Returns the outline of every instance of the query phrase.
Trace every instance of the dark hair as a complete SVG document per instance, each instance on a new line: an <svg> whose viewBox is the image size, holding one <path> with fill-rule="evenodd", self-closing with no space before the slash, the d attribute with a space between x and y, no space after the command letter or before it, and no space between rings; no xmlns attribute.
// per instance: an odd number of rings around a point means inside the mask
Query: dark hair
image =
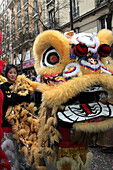
<svg viewBox="0 0 113 170"><path fill-rule="evenodd" d="M16 66L12 64L8 64L6 67L5 76L7 79L7 75L10 69L13 68L16 70L18 76L18 70Z"/></svg>

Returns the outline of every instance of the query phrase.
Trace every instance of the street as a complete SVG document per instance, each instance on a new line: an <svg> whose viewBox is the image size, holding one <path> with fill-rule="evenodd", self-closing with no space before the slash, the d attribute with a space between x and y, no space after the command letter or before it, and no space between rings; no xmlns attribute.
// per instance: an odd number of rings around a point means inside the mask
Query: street
<svg viewBox="0 0 113 170"><path fill-rule="evenodd" d="M112 170L113 168L113 153L105 153L101 152L101 149L97 147L98 148L89 148L89 151L93 153L93 158L90 168L90 170Z"/></svg>

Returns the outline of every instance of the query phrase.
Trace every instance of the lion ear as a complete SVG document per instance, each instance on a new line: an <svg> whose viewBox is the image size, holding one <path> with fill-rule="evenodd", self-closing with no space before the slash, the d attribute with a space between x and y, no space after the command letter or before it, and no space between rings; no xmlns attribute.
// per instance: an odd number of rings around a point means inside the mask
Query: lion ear
<svg viewBox="0 0 113 170"><path fill-rule="evenodd" d="M100 44L106 44L110 46L112 45L113 41L113 35L111 30L105 29L103 29L99 31L97 35L98 39L99 37Z"/></svg>
<svg viewBox="0 0 113 170"><path fill-rule="evenodd" d="M70 39L74 34L74 33L73 29L72 31L66 32L64 34L66 37Z"/></svg>

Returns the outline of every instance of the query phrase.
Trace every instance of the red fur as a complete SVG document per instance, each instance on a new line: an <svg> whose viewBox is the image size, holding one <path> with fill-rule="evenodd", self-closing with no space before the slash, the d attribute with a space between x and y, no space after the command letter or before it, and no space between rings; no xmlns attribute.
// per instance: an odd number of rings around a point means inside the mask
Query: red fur
<svg viewBox="0 0 113 170"><path fill-rule="evenodd" d="M11 165L6 159L7 156L6 155L2 150L1 145L1 141L3 137L4 133L3 134L2 123L2 113L3 99L3 94L1 90L0 91L0 170L4 169L2 168L7 168L7 170L11 170ZM1 162L2 160L2 164Z"/></svg>
<svg viewBox="0 0 113 170"><path fill-rule="evenodd" d="M3 71L3 67L6 65L4 65L4 61L0 60L0 75Z"/></svg>

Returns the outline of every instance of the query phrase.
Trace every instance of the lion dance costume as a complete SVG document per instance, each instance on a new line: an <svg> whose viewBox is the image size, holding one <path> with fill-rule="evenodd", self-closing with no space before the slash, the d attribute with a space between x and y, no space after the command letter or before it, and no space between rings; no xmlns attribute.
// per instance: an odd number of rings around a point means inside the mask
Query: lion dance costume
<svg viewBox="0 0 113 170"><path fill-rule="evenodd" d="M18 142L20 146L20 152L25 155L32 166L38 169L47 169L47 164L51 162L53 163L57 170L81 170L88 169L92 157L92 153L88 152L88 147L92 134L98 132L105 131L113 126L113 101L112 97L113 91L113 61L109 56L111 52L111 46L113 42L113 38L112 31L104 29L95 34L87 33L74 33L73 31L63 34L58 31L53 30L49 30L42 33L36 38L33 47L35 62L35 69L37 74L41 75L42 83L34 82L31 81L26 78L22 86L22 77L20 76L14 86L11 87L12 91L25 96L27 87L26 82L28 82L29 86L33 88L33 90L38 91L42 93L41 105L37 115L34 114L33 108L33 103L29 106L25 103L22 104L15 108L11 107L8 109L6 117L12 125L13 129L14 137Z"/></svg>

